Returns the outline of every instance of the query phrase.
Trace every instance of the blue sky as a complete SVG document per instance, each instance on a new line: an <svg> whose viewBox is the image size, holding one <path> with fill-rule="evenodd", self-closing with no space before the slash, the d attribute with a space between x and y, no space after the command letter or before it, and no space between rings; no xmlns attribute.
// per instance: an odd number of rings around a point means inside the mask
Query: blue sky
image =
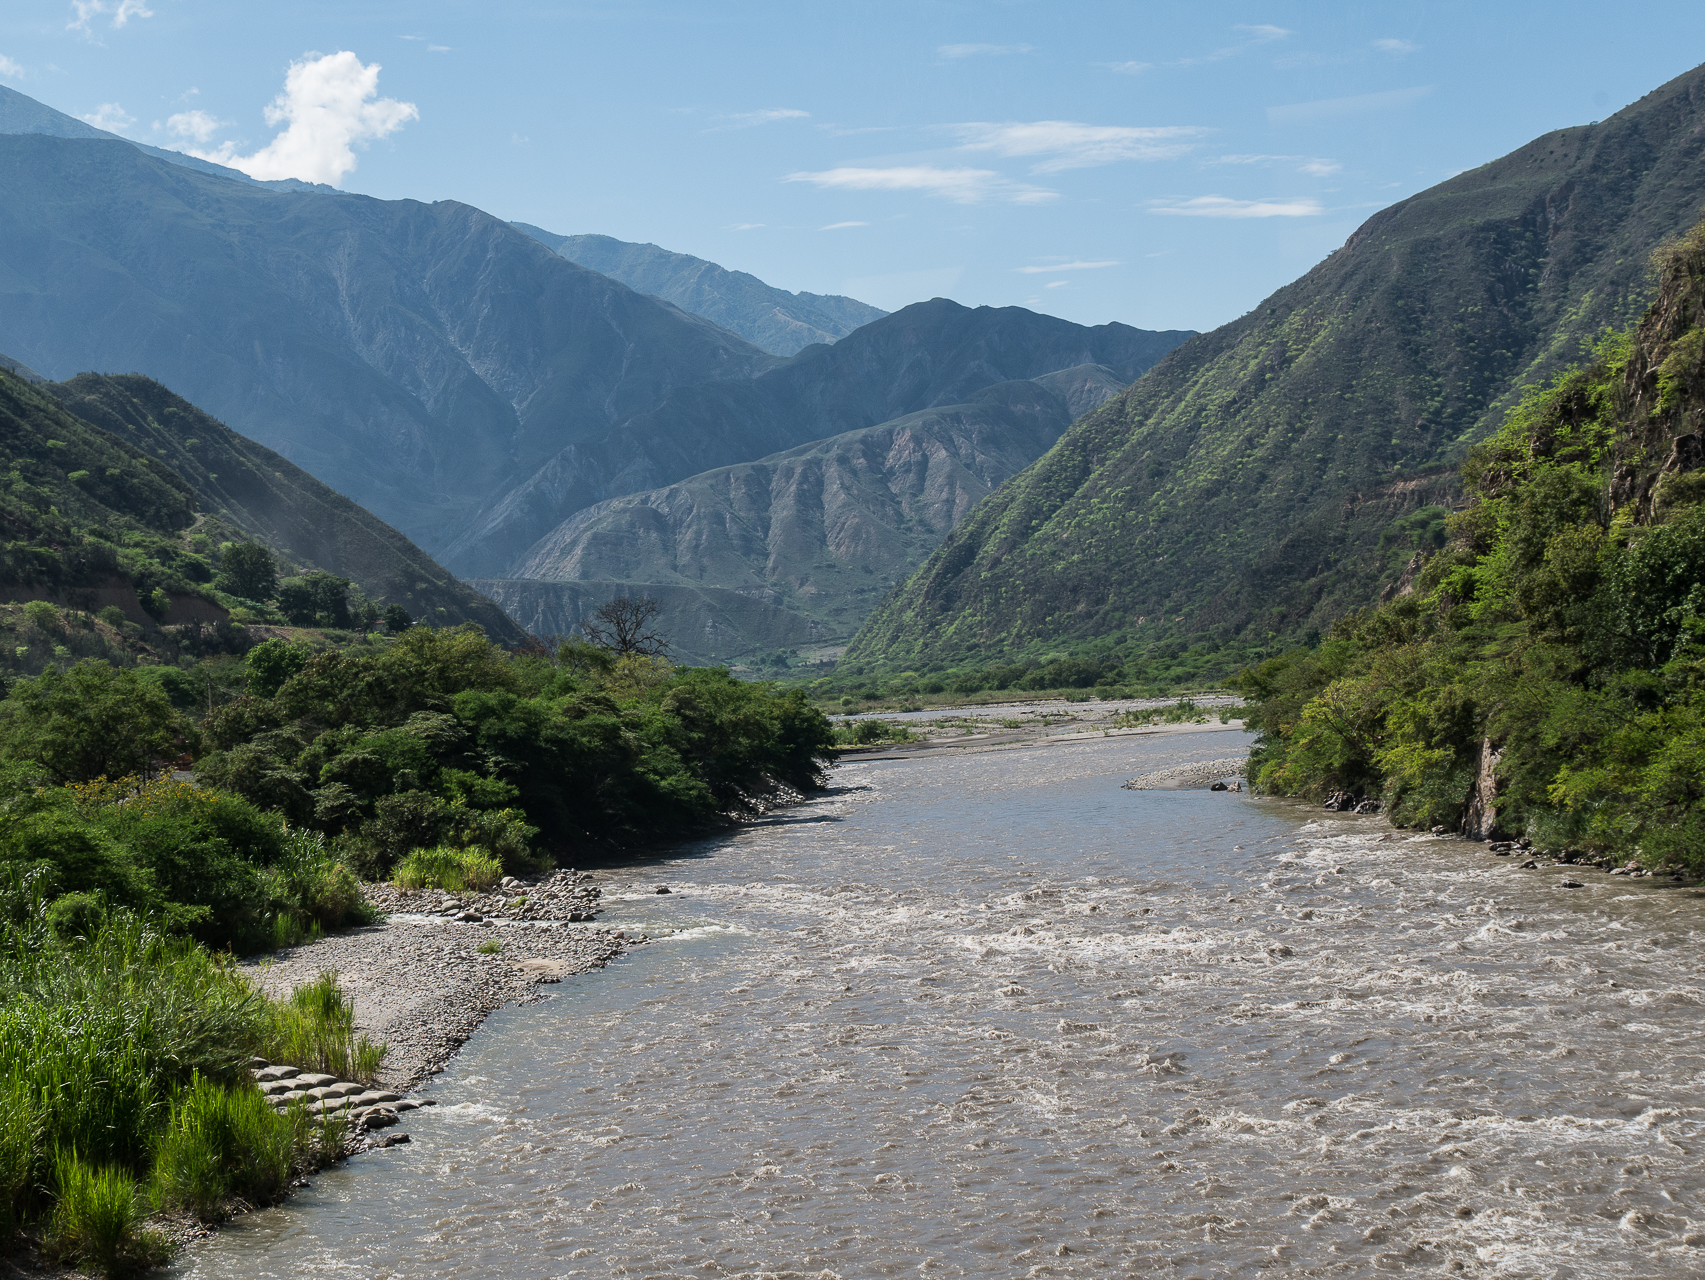
<svg viewBox="0 0 1705 1280"><path fill-rule="evenodd" d="M455 199L562 233L598 232L694 253L791 289L851 294L889 309L938 294L969 304L1024 305L1081 322L1206 329L1234 318L1335 249L1371 212L1554 129L1603 117L1705 59L1705 4L1689 3L1212 3L688 3L583 4L354 0L255 5L205 0L9 0L0 12L0 83L137 139L222 156L268 177L291 172L383 198Z"/></svg>

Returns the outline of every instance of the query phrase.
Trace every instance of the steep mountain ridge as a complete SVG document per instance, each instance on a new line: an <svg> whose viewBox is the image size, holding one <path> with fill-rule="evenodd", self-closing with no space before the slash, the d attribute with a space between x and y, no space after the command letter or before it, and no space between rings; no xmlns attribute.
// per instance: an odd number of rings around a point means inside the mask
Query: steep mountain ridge
<svg viewBox="0 0 1705 1280"><path fill-rule="evenodd" d="M302 568L324 570L352 580L371 600L403 606L417 620L440 626L477 621L493 639L513 644L524 637L517 625L485 597L462 583L397 531L269 449L242 436L156 382L139 375L84 375L42 387L80 421L93 425L170 470L193 493L196 512L274 550Z"/></svg>
<svg viewBox="0 0 1705 1280"><path fill-rule="evenodd" d="M791 356L812 343L830 343L889 313L849 297L786 291L769 285L749 273L729 270L715 263L650 244L638 244L596 234L560 235L520 222L511 224L566 258L710 320L777 356Z"/></svg>
<svg viewBox="0 0 1705 1280"><path fill-rule="evenodd" d="M287 457L432 550L459 513L514 484L572 440L603 438L614 424L643 411L671 386L753 374L776 359L711 324L571 263L489 215L455 202L380 201L357 195L283 192L229 181L149 158L125 142L4 134L0 139L0 347L53 378L87 368L145 371L227 423Z"/></svg>
<svg viewBox="0 0 1705 1280"><path fill-rule="evenodd" d="M1160 636L1227 639L1300 631L1370 600L1399 573L1412 548L1387 536L1397 521L1451 494L1448 464L1489 433L1520 388L1566 364L1604 325L1624 323L1640 304L1648 251L1693 224L1705 199L1705 67L1678 78L1600 124L1560 130L1372 216L1339 251L1240 319L1186 343L1118 398L1074 426L1046 456L979 506L909 582L883 603L847 651L850 671L979 661L1064 644L1143 645Z"/></svg>
<svg viewBox="0 0 1705 1280"><path fill-rule="evenodd" d="M718 467L736 464L938 406L964 404L983 388L1085 365L1104 365L1121 383L1135 378L1189 334L1138 330L1118 323L1088 327L1018 308L971 308L940 298L910 306L863 327L831 346L814 346L754 377L674 387L653 407L626 420L600 440L573 443L468 522L445 546L441 558L459 573L485 577L506 576L534 543L576 512L608 498L652 489Z"/></svg>

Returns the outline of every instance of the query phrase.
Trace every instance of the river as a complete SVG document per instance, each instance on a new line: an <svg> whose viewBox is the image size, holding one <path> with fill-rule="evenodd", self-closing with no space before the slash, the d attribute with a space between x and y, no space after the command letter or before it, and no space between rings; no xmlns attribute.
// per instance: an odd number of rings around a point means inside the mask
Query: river
<svg viewBox="0 0 1705 1280"><path fill-rule="evenodd" d="M609 924L668 935L540 1003L495 1014L430 1090L441 1106L409 1117L412 1145L369 1154L322 1175L282 1208L251 1214L185 1253L175 1271L182 1277L516 1277L1368 1275L1404 1272L1534 1277L1687 1276L1705 1272L1705 1059L1701 1020L1700 893L1589 874L1587 888L1561 888L1562 869L1522 870L1476 846L1236 793L1121 790L1130 775L1236 753L1241 734L1210 730L840 765L829 793L657 864L602 872Z"/></svg>

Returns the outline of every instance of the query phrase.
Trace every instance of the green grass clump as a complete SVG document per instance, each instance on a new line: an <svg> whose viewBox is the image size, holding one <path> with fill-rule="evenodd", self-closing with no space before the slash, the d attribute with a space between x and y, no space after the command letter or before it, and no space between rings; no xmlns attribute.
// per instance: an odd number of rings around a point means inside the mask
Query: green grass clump
<svg viewBox="0 0 1705 1280"><path fill-rule="evenodd" d="M109 1165L96 1168L71 1151L58 1159L55 1171L56 1198L50 1226L50 1243L55 1253L94 1269L104 1276L119 1276L160 1264L168 1255L168 1246L158 1233L139 1230L141 1211L134 1182L122 1168Z"/></svg>
<svg viewBox="0 0 1705 1280"><path fill-rule="evenodd" d="M228 1088L197 1076L174 1104L169 1126L157 1142L154 1166L155 1187L162 1203L191 1210L205 1221L222 1216L225 1203L234 1196L251 1203L268 1203L280 1197L288 1186L300 1137L300 1120L277 1113L253 1087Z"/></svg>
<svg viewBox="0 0 1705 1280"><path fill-rule="evenodd" d="M393 882L404 889L440 888L452 891L482 891L497 881L503 873L501 862L478 849L458 849L441 845L431 848L415 849L398 864L393 874Z"/></svg>
<svg viewBox="0 0 1705 1280"><path fill-rule="evenodd" d="M854 723L835 726L834 734L837 745L869 745L882 742L909 742L915 740L912 732L903 722L874 719L863 719Z"/></svg>
<svg viewBox="0 0 1705 1280"><path fill-rule="evenodd" d="M286 1062L301 1068L368 1082L374 1080L386 1050L355 1032L353 1001L343 994L334 971L323 971L314 982L296 988L288 999L271 1005L269 1022L263 1034L263 1056L271 1061Z"/></svg>
<svg viewBox="0 0 1705 1280"><path fill-rule="evenodd" d="M495 955L501 953L503 945L498 939L488 939L480 944L477 950L480 954L489 955Z"/></svg>

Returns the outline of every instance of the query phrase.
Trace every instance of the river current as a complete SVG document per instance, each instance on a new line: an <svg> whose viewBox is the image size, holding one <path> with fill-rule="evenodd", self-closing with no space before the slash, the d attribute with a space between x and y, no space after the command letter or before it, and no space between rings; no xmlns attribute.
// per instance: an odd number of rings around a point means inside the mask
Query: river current
<svg viewBox="0 0 1705 1280"><path fill-rule="evenodd" d="M667 935L599 973L565 981L548 1001L495 1014L430 1089L441 1105L407 1118L412 1141L324 1173L284 1207L247 1216L182 1257L181 1277L544 1277L1316 1275L1689 1276L1705 1267L1705 1037L1700 948L1705 899L1692 890L1588 874L1586 888L1562 889L1563 869L1522 870L1470 843L1393 832L1384 822L1206 790L1122 791L1128 776L1240 750L1241 734L1220 730L839 765L831 792L655 864L600 872L610 925Z"/></svg>

